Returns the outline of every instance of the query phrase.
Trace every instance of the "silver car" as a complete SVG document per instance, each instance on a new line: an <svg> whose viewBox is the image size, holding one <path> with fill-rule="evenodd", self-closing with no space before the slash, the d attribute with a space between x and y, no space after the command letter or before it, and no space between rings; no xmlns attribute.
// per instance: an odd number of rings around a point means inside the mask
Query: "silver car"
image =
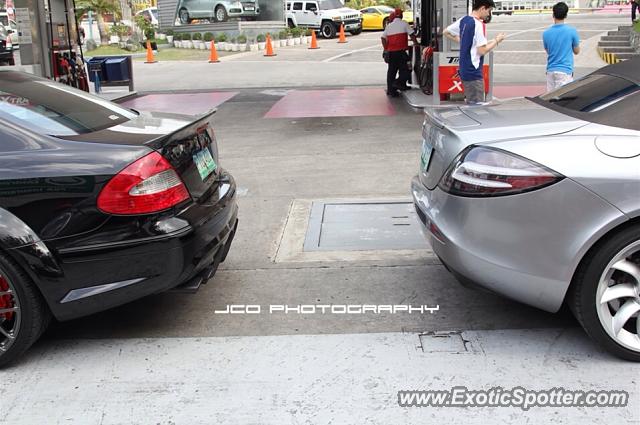
<svg viewBox="0 0 640 425"><path fill-rule="evenodd" d="M535 98L522 98L484 107L458 107L427 110L424 123L421 168L411 185L415 205L434 251L445 265L461 282L480 286L518 301L555 313L565 300L590 336L614 355L640 362L640 62L639 58L607 67L545 95Z"/></svg>
<svg viewBox="0 0 640 425"><path fill-rule="evenodd" d="M249 20L256 20L260 14L260 7L257 0L245 0L241 1L231 0L181 0L178 5L177 18L181 24L189 24L194 20L208 20L214 22L225 22L230 18L239 18Z"/></svg>

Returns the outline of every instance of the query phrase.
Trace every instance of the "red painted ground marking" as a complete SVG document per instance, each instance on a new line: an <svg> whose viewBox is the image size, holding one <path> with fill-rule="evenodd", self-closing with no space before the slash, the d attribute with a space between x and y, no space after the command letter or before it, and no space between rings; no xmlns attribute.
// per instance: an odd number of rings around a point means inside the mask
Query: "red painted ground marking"
<svg viewBox="0 0 640 425"><path fill-rule="evenodd" d="M343 117L366 116L389 116L395 114L395 109L385 93L384 89L378 88L364 88L359 89L317 90L296 90L289 93L274 105L265 116L265 118L292 118L315 117Z"/></svg>
<svg viewBox="0 0 640 425"><path fill-rule="evenodd" d="M235 96L238 92L208 92L204 93L182 94L153 94L145 95L123 102L124 106L140 110L178 113L190 115L196 115L204 113L220 105Z"/></svg>

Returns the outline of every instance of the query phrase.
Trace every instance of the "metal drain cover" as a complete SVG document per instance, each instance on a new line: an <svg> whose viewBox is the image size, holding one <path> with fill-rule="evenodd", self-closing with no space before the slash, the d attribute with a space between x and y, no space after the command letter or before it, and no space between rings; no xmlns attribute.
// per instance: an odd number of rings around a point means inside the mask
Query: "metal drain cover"
<svg viewBox="0 0 640 425"><path fill-rule="evenodd" d="M304 251L332 251L405 250L428 249L429 247L421 231L419 219L411 202L385 201L345 201L341 202L313 202L304 245Z"/></svg>

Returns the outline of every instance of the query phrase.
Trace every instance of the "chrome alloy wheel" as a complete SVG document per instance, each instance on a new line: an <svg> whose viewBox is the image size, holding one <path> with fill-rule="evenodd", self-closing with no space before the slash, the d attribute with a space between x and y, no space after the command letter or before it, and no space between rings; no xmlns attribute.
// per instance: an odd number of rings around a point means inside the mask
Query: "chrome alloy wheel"
<svg viewBox="0 0 640 425"><path fill-rule="evenodd" d="M596 309L601 324L609 336L619 344L626 348L640 353L640 241L636 241L621 250L610 262L604 270L598 284L596 296Z"/></svg>
<svg viewBox="0 0 640 425"><path fill-rule="evenodd" d="M0 270L0 354L8 351L15 341L21 322L21 313L19 301L16 295L15 289L7 276Z"/></svg>

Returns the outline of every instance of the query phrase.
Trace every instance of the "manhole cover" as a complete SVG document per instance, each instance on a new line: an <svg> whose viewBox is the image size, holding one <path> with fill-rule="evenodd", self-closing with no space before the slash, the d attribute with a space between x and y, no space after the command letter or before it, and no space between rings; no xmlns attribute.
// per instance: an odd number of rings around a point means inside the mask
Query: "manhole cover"
<svg viewBox="0 0 640 425"><path fill-rule="evenodd" d="M334 203L324 202L313 202L304 247L304 251L333 251L404 250L427 249L428 245L421 231L419 219L411 202L388 202L382 201L370 202L347 201Z"/></svg>

